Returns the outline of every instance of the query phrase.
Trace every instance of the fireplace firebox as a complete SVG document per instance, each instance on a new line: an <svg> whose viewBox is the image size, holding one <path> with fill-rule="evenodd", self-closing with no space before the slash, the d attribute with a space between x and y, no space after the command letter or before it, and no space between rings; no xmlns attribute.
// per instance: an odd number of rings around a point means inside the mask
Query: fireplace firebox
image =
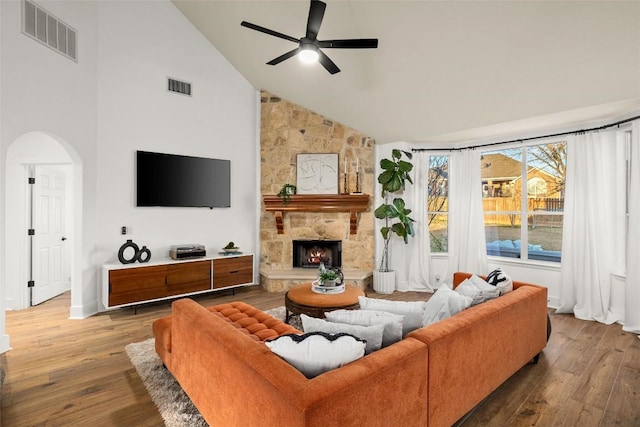
<svg viewBox="0 0 640 427"><path fill-rule="evenodd" d="M293 267L310 268L318 268L322 262L328 268L342 268L342 244L341 240L293 240Z"/></svg>

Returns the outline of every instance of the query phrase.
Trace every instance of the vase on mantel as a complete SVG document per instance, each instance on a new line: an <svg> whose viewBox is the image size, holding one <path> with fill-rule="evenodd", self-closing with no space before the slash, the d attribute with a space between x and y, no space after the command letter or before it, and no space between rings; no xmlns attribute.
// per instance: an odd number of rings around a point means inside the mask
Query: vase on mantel
<svg viewBox="0 0 640 427"><path fill-rule="evenodd" d="M395 288L395 271L377 271L377 270L373 272L373 288L376 293L385 294L390 294L394 292Z"/></svg>

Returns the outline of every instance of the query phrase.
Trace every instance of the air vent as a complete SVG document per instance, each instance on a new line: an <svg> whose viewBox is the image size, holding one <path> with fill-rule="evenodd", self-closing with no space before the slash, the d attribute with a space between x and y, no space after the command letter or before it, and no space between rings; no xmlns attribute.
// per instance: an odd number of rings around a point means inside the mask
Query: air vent
<svg viewBox="0 0 640 427"><path fill-rule="evenodd" d="M23 0L22 5L23 12L22 27L22 33L28 36L44 45L77 62L77 31L38 5L31 1L27 0Z"/></svg>
<svg viewBox="0 0 640 427"><path fill-rule="evenodd" d="M185 95L191 96L191 83L186 82L177 80L176 79L168 78L168 91Z"/></svg>

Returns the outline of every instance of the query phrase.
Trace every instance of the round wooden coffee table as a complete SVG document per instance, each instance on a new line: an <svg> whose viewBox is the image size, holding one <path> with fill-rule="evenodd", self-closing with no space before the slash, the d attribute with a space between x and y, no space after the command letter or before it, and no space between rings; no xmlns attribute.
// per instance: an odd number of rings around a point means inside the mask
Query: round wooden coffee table
<svg viewBox="0 0 640 427"><path fill-rule="evenodd" d="M286 317L284 322L288 322L291 314L305 314L312 317L323 318L325 313L331 311L339 309L359 309L358 296L366 296L365 292L355 286L346 285L344 292L337 294L322 294L311 291L311 283L305 283L292 288L286 293L285 298Z"/></svg>

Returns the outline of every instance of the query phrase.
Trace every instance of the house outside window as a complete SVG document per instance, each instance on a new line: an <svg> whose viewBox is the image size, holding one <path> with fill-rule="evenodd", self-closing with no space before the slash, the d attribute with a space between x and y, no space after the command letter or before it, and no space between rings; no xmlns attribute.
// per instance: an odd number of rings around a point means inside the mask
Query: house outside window
<svg viewBox="0 0 640 427"><path fill-rule="evenodd" d="M427 215L430 237L430 249L431 253L448 253L448 186L449 156L434 155L429 157L429 170L427 188Z"/></svg>
<svg viewBox="0 0 640 427"><path fill-rule="evenodd" d="M522 259L555 262L561 262L565 172L566 160L566 142L555 142L519 148L513 148L482 153L480 166L482 181L485 235L488 255Z"/></svg>

